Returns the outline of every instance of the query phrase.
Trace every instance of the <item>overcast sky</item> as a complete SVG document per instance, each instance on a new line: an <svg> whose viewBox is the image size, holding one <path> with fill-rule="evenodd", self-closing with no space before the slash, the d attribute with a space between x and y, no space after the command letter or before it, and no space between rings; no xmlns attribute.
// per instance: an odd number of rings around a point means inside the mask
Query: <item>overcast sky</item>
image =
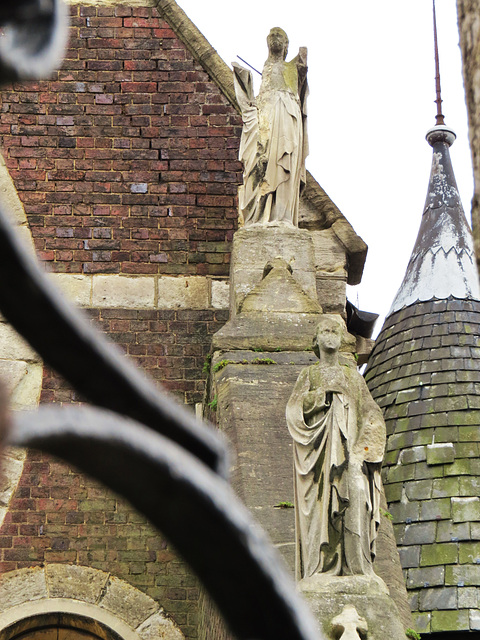
<svg viewBox="0 0 480 640"><path fill-rule="evenodd" d="M308 48L308 74L310 93L308 104L310 149L307 167L370 248L361 284L348 290L349 299L365 310L386 314L401 283L417 234L427 190L433 152L425 140L425 134L435 123L435 81L431 0L362 0L315 0L244 0L234 3L229 0L177 0L186 13L229 65L239 55L260 71L267 56L266 37L271 27L280 25L290 38L289 59L297 54L300 45ZM450 151L463 204L469 221L473 183L460 55L455 0L437 0L437 14L443 105L447 125L455 130L458 138Z"/></svg>

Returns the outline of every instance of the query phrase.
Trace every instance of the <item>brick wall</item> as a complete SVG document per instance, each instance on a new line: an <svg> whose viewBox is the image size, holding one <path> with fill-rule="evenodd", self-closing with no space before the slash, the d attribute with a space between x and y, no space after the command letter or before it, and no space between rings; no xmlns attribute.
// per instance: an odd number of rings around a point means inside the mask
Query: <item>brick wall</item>
<svg viewBox="0 0 480 640"><path fill-rule="evenodd" d="M105 309L88 311L95 324L125 351L137 365L144 369L151 377L176 396L180 401L191 405L202 401L206 377L202 370L211 345L211 337L228 320L228 311L218 310L142 310ZM45 366L41 399L42 403L71 403L80 401L78 394L58 375Z"/></svg>
<svg viewBox="0 0 480 640"><path fill-rule="evenodd" d="M187 638L197 638L198 583L188 568L175 554L170 545L136 512L125 502L94 481L50 457L35 451L29 451L19 483L0 531L0 569L2 573L26 567L42 566L46 563L59 563L78 564L99 569L125 580L158 601L179 626Z"/></svg>
<svg viewBox="0 0 480 640"><path fill-rule="evenodd" d="M220 91L152 7L73 5L70 45L63 65L49 82L16 84L2 94L0 133L5 159L24 206L37 249L52 271L78 273L228 275L229 248L236 222L236 194L242 170L237 159L241 120Z"/></svg>

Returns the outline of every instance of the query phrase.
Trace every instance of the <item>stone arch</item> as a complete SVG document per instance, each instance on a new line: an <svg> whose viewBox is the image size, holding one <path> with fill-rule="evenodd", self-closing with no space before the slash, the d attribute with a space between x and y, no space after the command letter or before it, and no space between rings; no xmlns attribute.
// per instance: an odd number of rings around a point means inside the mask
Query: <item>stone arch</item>
<svg viewBox="0 0 480 640"><path fill-rule="evenodd" d="M85 639L108 640L184 640L183 634L156 601L126 582L100 570L74 565L48 564L44 567L27 568L3 574L0 583L0 640L13 640L36 629L60 627L82 631Z"/></svg>

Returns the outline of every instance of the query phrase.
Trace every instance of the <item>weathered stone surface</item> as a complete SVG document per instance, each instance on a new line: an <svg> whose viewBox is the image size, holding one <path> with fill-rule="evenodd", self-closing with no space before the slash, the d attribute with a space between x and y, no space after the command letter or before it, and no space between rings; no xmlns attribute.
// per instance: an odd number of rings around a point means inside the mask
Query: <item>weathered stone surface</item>
<svg viewBox="0 0 480 640"><path fill-rule="evenodd" d="M316 290L317 298L321 306L325 313L338 313L344 316L345 312L346 288L346 278L327 274L327 275L319 274L316 278Z"/></svg>
<svg viewBox="0 0 480 640"><path fill-rule="evenodd" d="M405 502L401 501L401 502L392 503L389 507L389 510L393 518L393 523L399 523L404 522L408 519L412 521L416 521L419 520L420 508L421 503L418 501L409 501Z"/></svg>
<svg viewBox="0 0 480 640"><path fill-rule="evenodd" d="M455 459L455 452L454 448L453 443L449 442L447 443L438 443L427 445L427 464L430 465L446 464L453 463Z"/></svg>
<svg viewBox="0 0 480 640"><path fill-rule="evenodd" d="M16 488L23 468L23 460L17 460L9 456L4 454L1 459L2 463L0 479L0 506L7 507Z"/></svg>
<svg viewBox="0 0 480 640"><path fill-rule="evenodd" d="M472 631L475 630L480 630L480 611L476 610L470 610L469 612L469 616L470 628Z"/></svg>
<svg viewBox="0 0 480 640"><path fill-rule="evenodd" d="M477 608L478 604L478 589L474 587L465 587L457 589L458 607L459 609L468 608Z"/></svg>
<svg viewBox="0 0 480 640"><path fill-rule="evenodd" d="M470 630L469 617L468 610L459 610L457 611L433 611L432 613L431 628L432 632Z"/></svg>
<svg viewBox="0 0 480 640"><path fill-rule="evenodd" d="M455 477L449 477L445 478L438 478L433 480L433 485L432 498L439 498L456 496L463 495L460 492L460 485L459 478Z"/></svg>
<svg viewBox="0 0 480 640"><path fill-rule="evenodd" d="M71 598L94 604L97 603L100 598L109 578L109 574L89 567L85 567L74 565L52 564L47 564L45 570L49 597L58 598Z"/></svg>
<svg viewBox="0 0 480 640"><path fill-rule="evenodd" d="M420 566L437 565L456 563L458 559L458 547L457 543L447 543L435 544L428 545L422 545L421 554Z"/></svg>
<svg viewBox="0 0 480 640"><path fill-rule="evenodd" d="M456 495L462 497L474 497L480 495L480 477L464 477L459 478L459 490Z"/></svg>
<svg viewBox="0 0 480 640"><path fill-rule="evenodd" d="M425 613L417 613L415 612L412 617L413 617L413 627L417 632L426 633L430 632L431 624L431 612Z"/></svg>
<svg viewBox="0 0 480 640"><path fill-rule="evenodd" d="M405 545L428 544L435 542L436 526L436 522L418 522L420 523L406 525L403 533L397 539L397 544Z"/></svg>
<svg viewBox="0 0 480 640"><path fill-rule="evenodd" d="M0 611L6 611L12 607L30 601L42 599L47 597L47 591L44 568L37 567L27 570L24 569L7 573L3 575L0 584ZM21 575L21 580L17 579Z"/></svg>
<svg viewBox="0 0 480 640"><path fill-rule="evenodd" d="M466 586L476 586L480 585L480 565L457 565L455 566L447 566L445 570L445 584L449 585Z"/></svg>
<svg viewBox="0 0 480 640"><path fill-rule="evenodd" d="M459 562L462 564L467 563L480 564L480 542L462 542L459 546Z"/></svg>
<svg viewBox="0 0 480 640"><path fill-rule="evenodd" d="M77 305L84 307L88 307L92 305L92 300L93 276L81 274L51 273L49 276L57 287L65 294L70 301Z"/></svg>
<svg viewBox="0 0 480 640"><path fill-rule="evenodd" d="M419 609L423 611L444 610L457 609L457 587L450 587L446 588L423 589L419 595Z"/></svg>
<svg viewBox="0 0 480 640"><path fill-rule="evenodd" d="M426 451L424 446L418 446L407 449L402 450L400 454L400 462L403 464L409 464L426 460Z"/></svg>
<svg viewBox="0 0 480 640"><path fill-rule="evenodd" d="M449 519L451 515L451 503L449 498L443 498L439 499L433 499L420 502L420 520L438 520Z"/></svg>
<svg viewBox="0 0 480 640"><path fill-rule="evenodd" d="M406 495L409 500L424 500L428 499L432 497L432 489L434 480L430 479L426 479L424 480L416 480L409 482L405 485L405 491Z"/></svg>
<svg viewBox="0 0 480 640"><path fill-rule="evenodd" d="M470 525L466 522L455 524L449 520L438 522L436 540L438 542L446 542L470 539Z"/></svg>
<svg viewBox="0 0 480 640"><path fill-rule="evenodd" d="M106 592L99 602L100 606L110 611L128 623L134 628L138 626L159 609L159 605L154 600L120 579L111 576L108 581Z"/></svg>
<svg viewBox="0 0 480 640"><path fill-rule="evenodd" d="M162 276L158 278L158 296L156 306L160 309L173 309L182 308L201 309L208 308L208 304L209 288L207 279L200 276L184 277L174 277Z"/></svg>
<svg viewBox="0 0 480 640"><path fill-rule="evenodd" d="M215 309L229 309L229 303L230 291L229 284L228 280L210 280L211 292L211 306Z"/></svg>
<svg viewBox="0 0 480 640"><path fill-rule="evenodd" d="M364 576L341 576L337 577L318 574L300 582L297 586L315 615L327 637L331 637L331 622L334 617L340 615L346 605L352 605L361 617L367 621L369 640L383 640L387 637L393 640L404 640L405 634L395 604L389 596L384 584L375 579ZM389 615L384 615L387 610Z"/></svg>
<svg viewBox="0 0 480 640"><path fill-rule="evenodd" d="M92 302L92 306L96 308L154 308L155 304L155 278L147 276L133 277L109 274L111 275L97 275L93 277ZM159 304L160 302L160 290L159 292Z"/></svg>
<svg viewBox="0 0 480 640"><path fill-rule="evenodd" d="M162 612L159 612L151 616L140 625L136 630L142 640L183 640L184 636L177 627L176 627L171 619L166 618Z"/></svg>
<svg viewBox="0 0 480 640"><path fill-rule="evenodd" d="M419 544L414 546L400 547L398 549L401 562L402 568L406 569L407 568L418 567L420 562L420 552L421 548Z"/></svg>
<svg viewBox="0 0 480 640"><path fill-rule="evenodd" d="M314 264L314 251L312 237L308 231L282 225L278 227L249 227L241 229L235 234L232 248L231 279L231 311L232 317L237 313L245 296L262 280L265 266L268 262L278 257L282 258L291 266L293 276L307 296L316 301L316 276Z"/></svg>
<svg viewBox="0 0 480 640"><path fill-rule="evenodd" d="M258 349L269 352L279 349L287 351L302 351L311 349L312 341L316 326L321 316L314 314L295 314L283 313L271 314L266 312L251 314L238 314L213 336L212 345L213 350L239 350Z"/></svg>
<svg viewBox="0 0 480 640"><path fill-rule="evenodd" d="M411 589L412 588L427 587L443 585L445 577L445 568L442 566L434 566L436 567L413 568L408 570L407 577L407 587Z"/></svg>
<svg viewBox="0 0 480 640"><path fill-rule="evenodd" d="M0 359L5 360L22 360L28 362L41 362L40 357L34 351L14 330L11 326L4 322L0 322Z"/></svg>
<svg viewBox="0 0 480 640"><path fill-rule="evenodd" d="M457 522L480 521L480 498L476 497L460 497L458 498L454 497L451 499L452 507L452 519L456 524Z"/></svg>

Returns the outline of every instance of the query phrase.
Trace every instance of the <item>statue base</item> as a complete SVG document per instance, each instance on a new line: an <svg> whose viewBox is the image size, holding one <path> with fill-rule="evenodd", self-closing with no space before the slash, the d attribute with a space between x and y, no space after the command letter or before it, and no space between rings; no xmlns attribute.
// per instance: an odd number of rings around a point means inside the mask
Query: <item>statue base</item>
<svg viewBox="0 0 480 640"><path fill-rule="evenodd" d="M354 607L359 617L366 621L368 629L368 640L405 640L405 632L396 606L383 580L377 576L331 576L327 574L318 574L302 580L296 586L307 602L318 621L320 628L328 638L337 638L336 629L346 607Z"/></svg>

